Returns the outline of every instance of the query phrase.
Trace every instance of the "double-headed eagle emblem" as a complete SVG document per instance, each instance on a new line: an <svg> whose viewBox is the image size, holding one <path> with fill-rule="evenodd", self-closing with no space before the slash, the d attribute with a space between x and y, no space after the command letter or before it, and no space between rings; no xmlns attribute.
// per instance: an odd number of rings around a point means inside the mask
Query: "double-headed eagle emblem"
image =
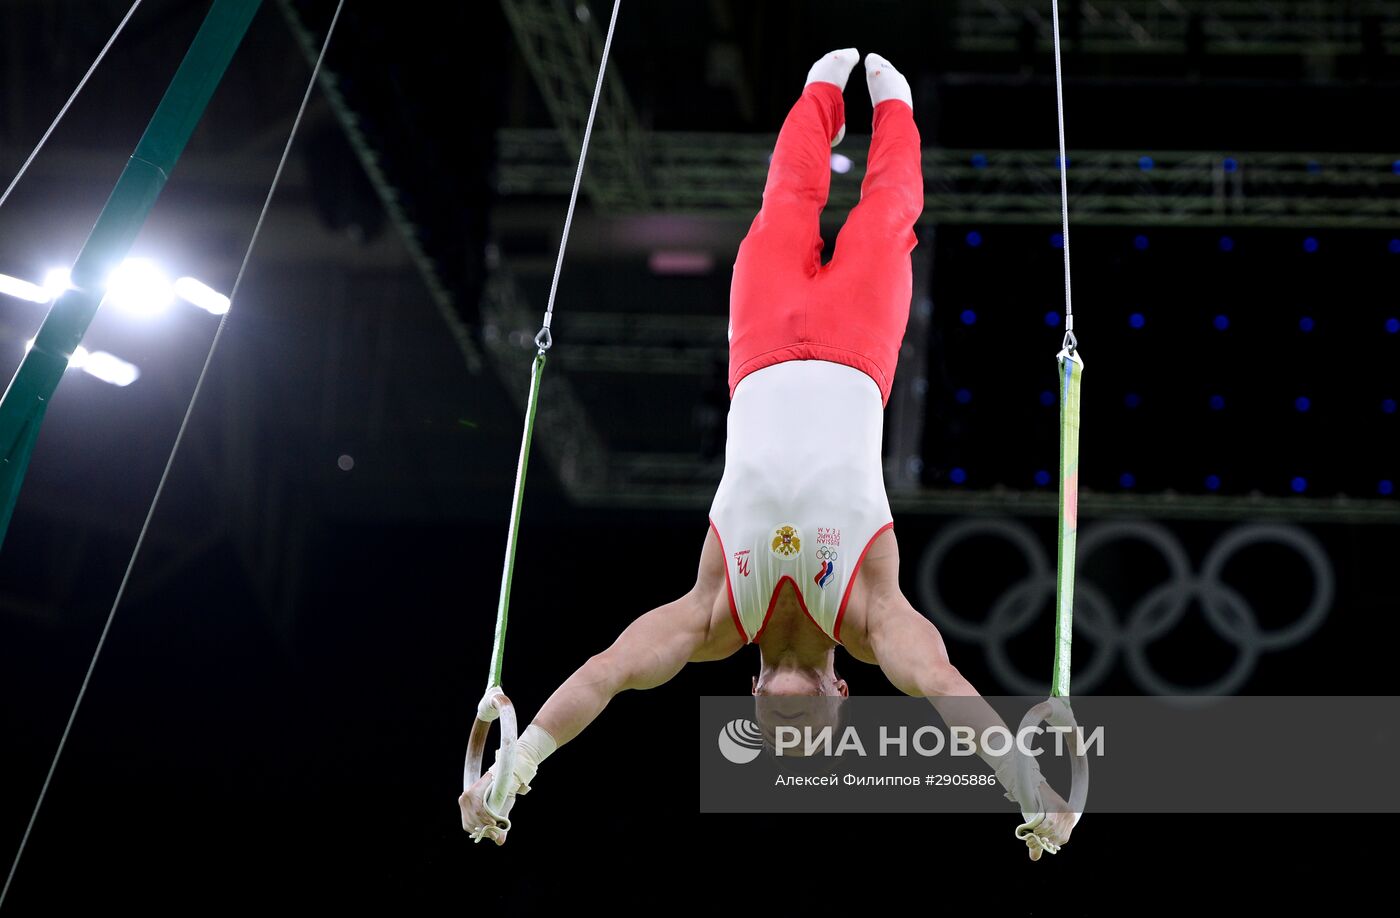
<svg viewBox="0 0 1400 918"><path fill-rule="evenodd" d="M777 527L771 543L771 550L782 558L790 558L798 554L801 549L801 538L795 527L788 525Z"/></svg>

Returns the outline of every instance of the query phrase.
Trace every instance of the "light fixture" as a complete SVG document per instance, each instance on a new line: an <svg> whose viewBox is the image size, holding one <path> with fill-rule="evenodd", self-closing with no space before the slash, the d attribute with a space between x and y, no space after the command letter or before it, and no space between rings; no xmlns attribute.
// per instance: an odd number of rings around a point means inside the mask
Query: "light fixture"
<svg viewBox="0 0 1400 918"><path fill-rule="evenodd" d="M138 367L111 354L100 351L88 353L81 365L82 370L95 378L112 385L123 387L130 385L139 378L140 372Z"/></svg>
<svg viewBox="0 0 1400 918"><path fill-rule="evenodd" d="M49 293L43 287L24 280L6 275L0 273L0 293L13 297L37 303L47 303L50 298Z"/></svg>
<svg viewBox="0 0 1400 918"><path fill-rule="evenodd" d="M216 316L222 315L228 312L230 305L230 299L197 279L186 276L175 280L173 287L174 293L194 305Z"/></svg>
<svg viewBox="0 0 1400 918"><path fill-rule="evenodd" d="M164 313L174 301L174 291L168 278L153 261L142 258L131 258L125 260L108 278L106 295L104 302L129 315L140 318L152 318Z"/></svg>
<svg viewBox="0 0 1400 918"><path fill-rule="evenodd" d="M43 287L48 296L48 300L55 300L64 292L72 287L70 269L65 267L56 267L47 271L44 276Z"/></svg>

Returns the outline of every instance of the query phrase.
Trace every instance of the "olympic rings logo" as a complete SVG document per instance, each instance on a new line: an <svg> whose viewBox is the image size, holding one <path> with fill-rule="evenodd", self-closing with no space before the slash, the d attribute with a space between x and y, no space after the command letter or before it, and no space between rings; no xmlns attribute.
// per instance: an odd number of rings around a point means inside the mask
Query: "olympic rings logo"
<svg viewBox="0 0 1400 918"><path fill-rule="evenodd" d="M1089 693L1106 678L1120 655L1136 684L1148 693L1162 695L1226 695L1236 693L1248 680L1261 654L1296 646L1317 630L1328 616L1335 593L1334 571L1326 552L1312 536L1296 526L1278 523L1250 523L1230 529L1214 543L1196 574L1185 549L1169 529L1149 521L1110 521L1087 528L1078 541L1077 561L1080 573L1075 586L1074 631L1095 646L1087 664L1072 673L1075 692ZM992 672L1010 692L1043 695L1048 683L1025 675L1013 664L1006 648L1010 639L1028 630L1046 606L1053 606L1057 572L1038 539L1026 525L1010 518L962 519L948 526L924 549L917 576L918 590L928 615L941 630L961 640L982 644ZM1221 580L1225 568L1240 551L1260 545L1278 545L1298 556L1311 572L1313 588L1304 611L1293 623L1274 629L1261 628L1253 606L1240 591ZM982 622L953 614L939 590L939 575L949 551L970 539L991 536L1018 548L1030 571L998 596ZM1238 649L1230 669L1206 686L1182 685L1158 671L1148 659L1148 648L1181 624L1194 600L1214 633ZM1155 584L1121 618L1103 591L1081 573L1094 554L1109 544L1139 542L1155 550L1166 564L1167 578Z"/></svg>
<svg viewBox="0 0 1400 918"><path fill-rule="evenodd" d="M819 547L815 552L815 557L821 561L830 561L834 562L837 558L837 552L833 549L825 547Z"/></svg>

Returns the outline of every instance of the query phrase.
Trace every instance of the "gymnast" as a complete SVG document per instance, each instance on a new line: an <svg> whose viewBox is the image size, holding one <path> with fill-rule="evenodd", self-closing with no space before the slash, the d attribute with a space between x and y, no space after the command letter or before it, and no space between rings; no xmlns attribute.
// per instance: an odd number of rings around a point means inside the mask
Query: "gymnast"
<svg viewBox="0 0 1400 918"><path fill-rule="evenodd" d="M882 426L912 296L913 227L923 208L921 150L908 81L888 61L872 53L864 61L873 111L873 134L860 199L837 236L832 258L823 266L819 218L828 197L831 149L845 134L843 90L860 54L846 48L828 54L811 67L804 90L780 128L759 211L737 253L730 295L730 403L725 469L711 508L696 581L682 597L636 618L607 649L591 657L554 692L516 743L517 757L506 808L529 790L541 762L575 737L624 689L651 689L673 678L686 663L724 659L751 643L759 648L759 671L751 685L760 726L770 741L780 723L815 728L834 719L849 686L834 670L838 645L860 662L877 664L896 690L928 699L946 716L981 731L1002 721L951 663L939 632L899 589L899 553L881 469ZM463 828L505 843L506 813L491 813L484 798L496 776L489 770L459 798ZM1033 772L1044 818L1033 832L1053 850L1068 840L1075 818L1060 797ZM1026 804L1011 758L978 749L1014 801ZM978 702L951 714L939 701L970 697ZM1029 856L1037 860L1043 847L1030 839Z"/></svg>

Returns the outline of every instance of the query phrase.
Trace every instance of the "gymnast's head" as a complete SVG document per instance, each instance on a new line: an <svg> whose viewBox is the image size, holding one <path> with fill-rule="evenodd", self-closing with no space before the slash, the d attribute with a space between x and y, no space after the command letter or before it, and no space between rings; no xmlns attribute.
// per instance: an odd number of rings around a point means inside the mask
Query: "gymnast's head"
<svg viewBox="0 0 1400 918"><path fill-rule="evenodd" d="M801 755L809 737L815 740L824 728L830 727L835 735L840 733L842 704L849 693L849 687L829 663L821 669L767 665L766 660L758 676L753 679L752 690L755 700L755 719L769 748L776 748L780 739L784 742L784 756ZM786 727L797 732L785 730L780 738L779 729ZM801 740L796 746L792 745L795 740Z"/></svg>

